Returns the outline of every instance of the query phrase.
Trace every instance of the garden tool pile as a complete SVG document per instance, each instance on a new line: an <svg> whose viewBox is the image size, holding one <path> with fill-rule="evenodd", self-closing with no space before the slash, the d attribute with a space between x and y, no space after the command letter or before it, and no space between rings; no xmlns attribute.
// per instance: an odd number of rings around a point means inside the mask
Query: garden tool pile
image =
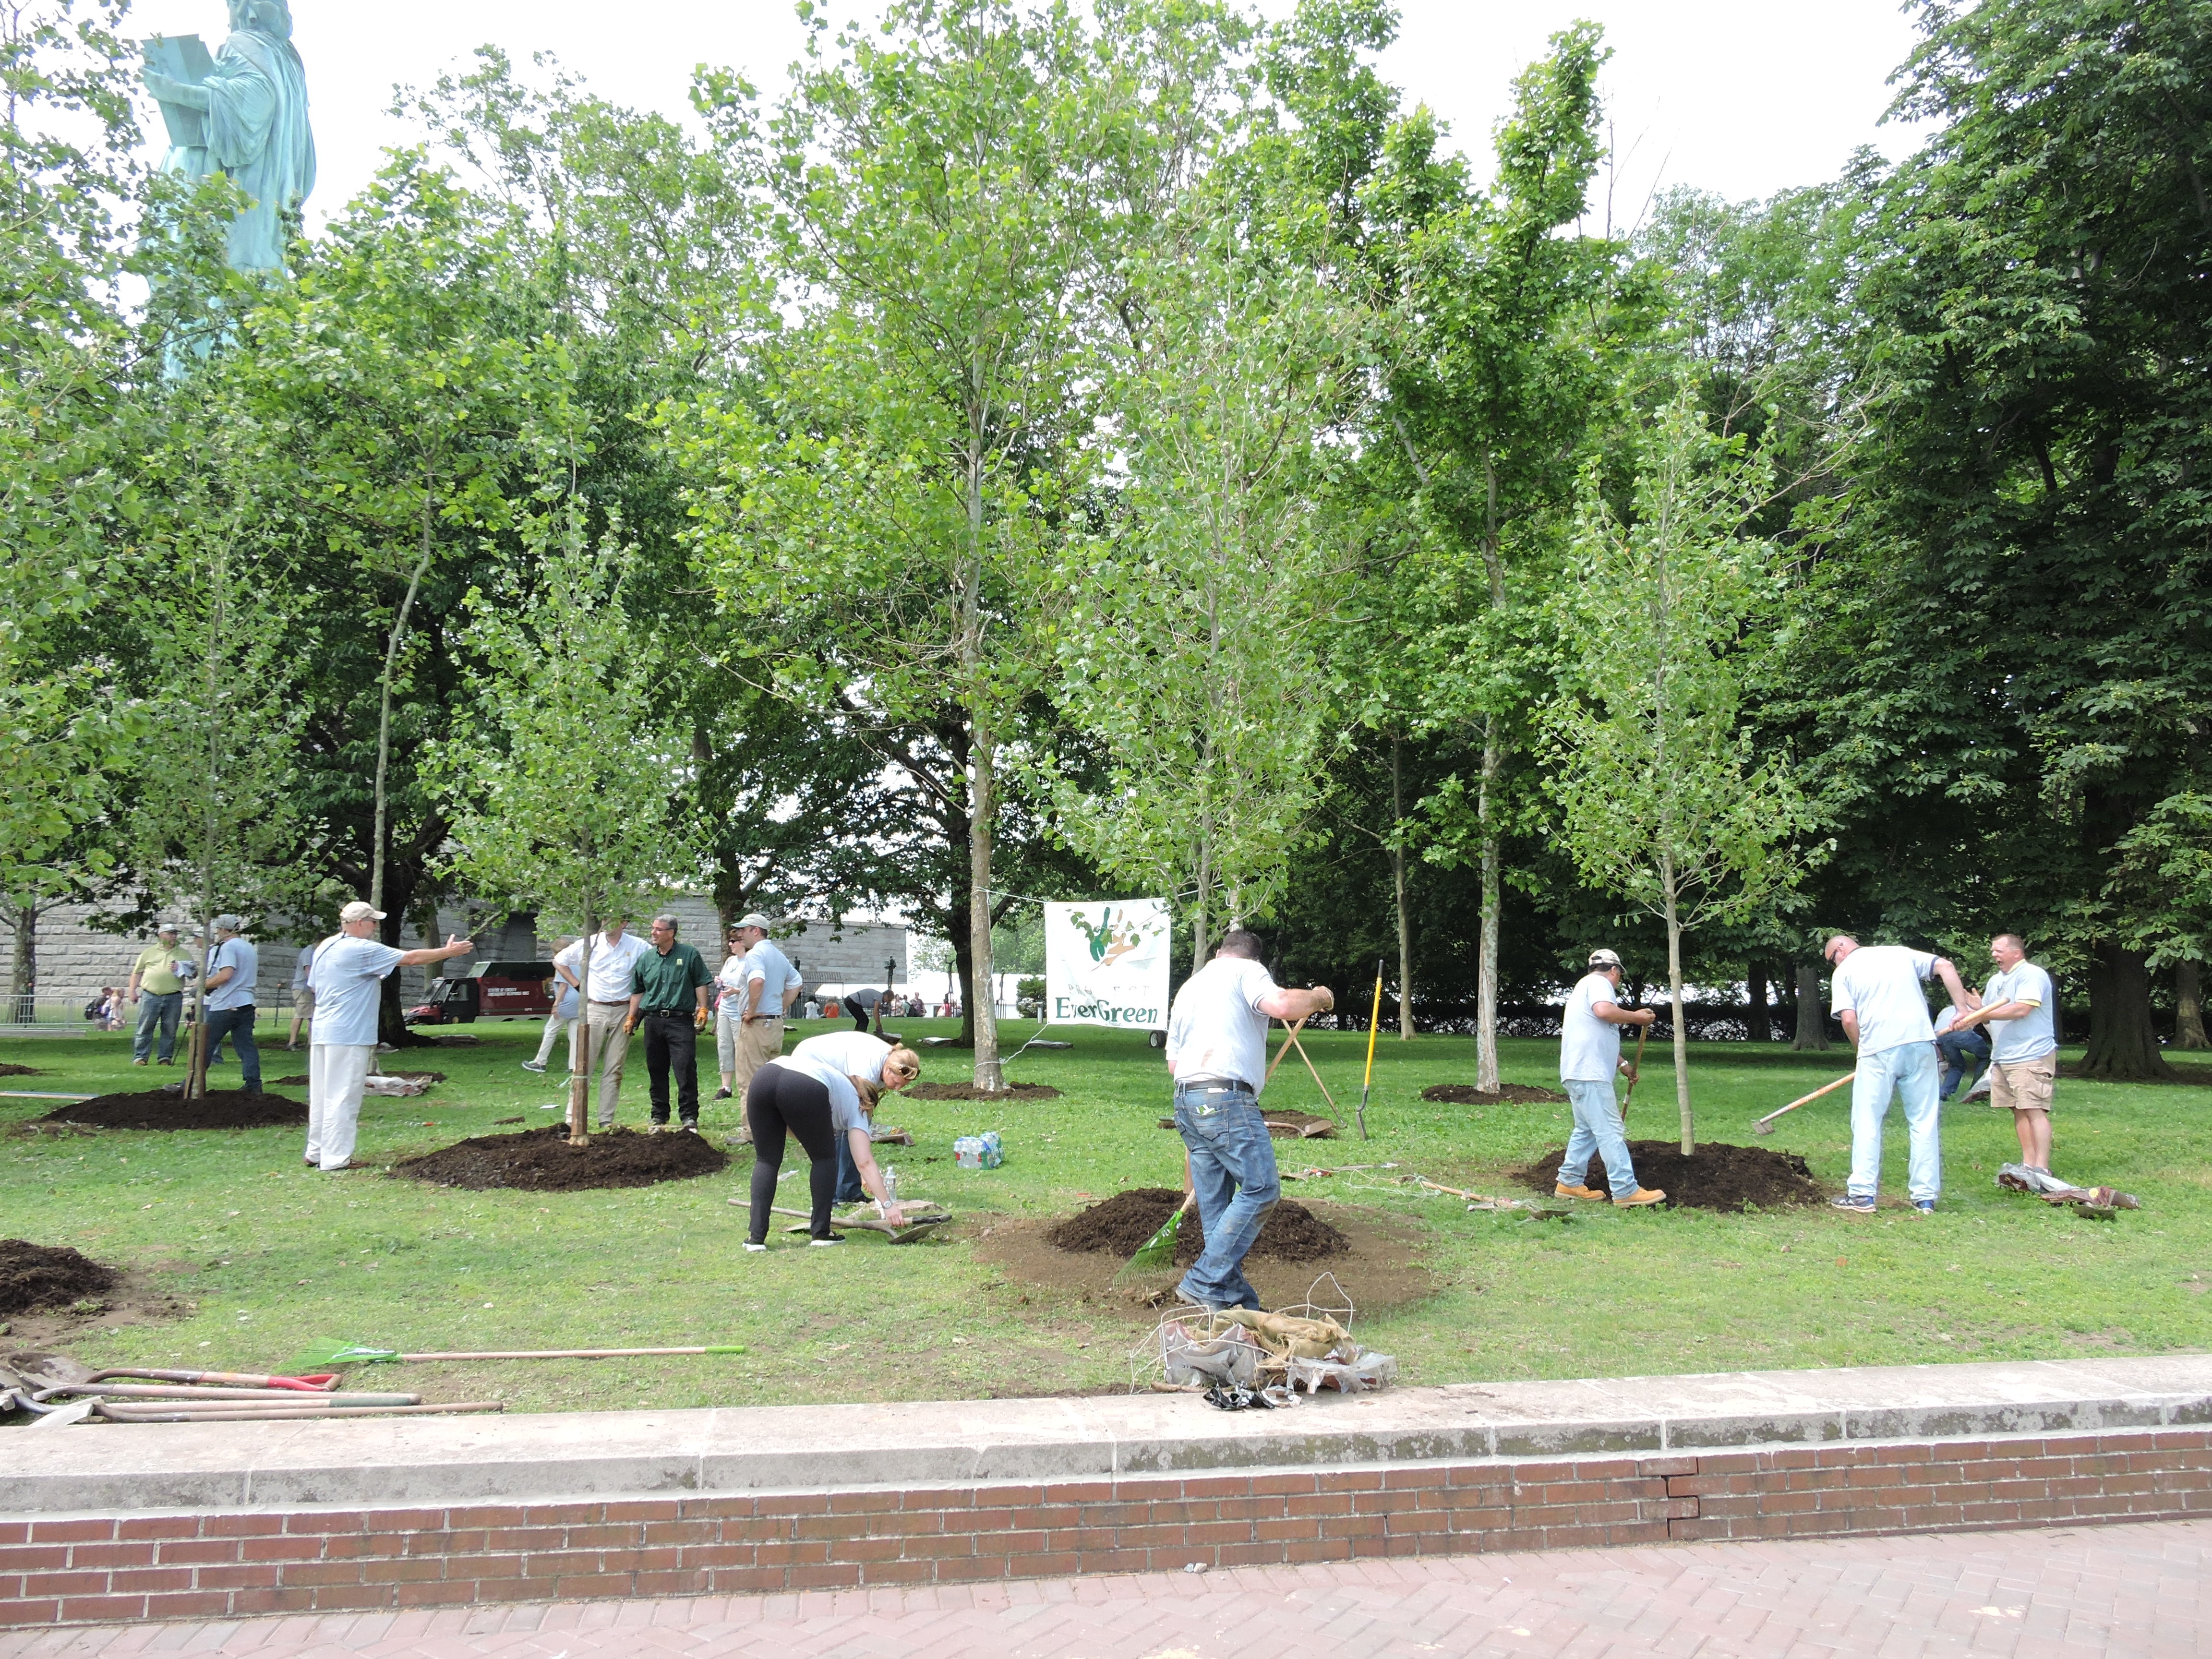
<svg viewBox="0 0 2212 1659"><path fill-rule="evenodd" d="M1324 1276L1306 1304L1277 1313L1237 1309L1208 1310L1185 1305L1170 1311L1132 1358L1136 1372L1153 1391L1202 1393L1209 1404L1227 1410L1281 1408L1298 1405L1301 1389L1309 1396L1327 1387L1349 1395L1378 1390L1396 1382L1395 1358L1368 1349L1350 1336L1351 1306L1322 1308L1310 1299L1334 1276Z"/></svg>
<svg viewBox="0 0 2212 1659"><path fill-rule="evenodd" d="M2002 1165L1995 1179L2000 1188L2029 1194L2055 1206L2071 1206L2081 1214L2100 1219L2115 1219L2118 1211L2141 1208L2137 1197L2107 1186L2084 1188L2072 1185L2045 1171L2013 1162Z"/></svg>
<svg viewBox="0 0 2212 1659"><path fill-rule="evenodd" d="M336 1372L293 1376L125 1367L95 1370L64 1354L21 1351L0 1358L0 1411L22 1410L34 1414L34 1425L56 1426L88 1420L169 1423L290 1420L501 1412L504 1402L491 1401L426 1404L420 1394L340 1390Z"/></svg>

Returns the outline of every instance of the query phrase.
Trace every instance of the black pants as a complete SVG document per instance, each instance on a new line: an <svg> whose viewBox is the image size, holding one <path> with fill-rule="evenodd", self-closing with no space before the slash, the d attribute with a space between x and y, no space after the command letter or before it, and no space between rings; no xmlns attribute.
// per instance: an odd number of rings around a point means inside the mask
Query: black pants
<svg viewBox="0 0 2212 1659"><path fill-rule="evenodd" d="M672 1064L676 1071L678 1109L682 1123L696 1127L700 1115L696 1066L696 1035L691 1016L648 1012L642 1016L653 1123L666 1125L670 1117L669 1080Z"/></svg>
<svg viewBox="0 0 2212 1659"><path fill-rule="evenodd" d="M745 1109L757 1153L750 1188L750 1240L755 1243L766 1243L770 1212L786 1147L787 1132L797 1138L810 1159L811 1233L816 1239L830 1237L830 1215L837 1176L836 1142L828 1090L821 1081L779 1065L767 1063L757 1072L746 1088Z"/></svg>
<svg viewBox="0 0 2212 1659"><path fill-rule="evenodd" d="M864 1032L869 1030L872 1021L872 1008L860 1006L856 1005L848 1005L854 1018L856 1030Z"/></svg>

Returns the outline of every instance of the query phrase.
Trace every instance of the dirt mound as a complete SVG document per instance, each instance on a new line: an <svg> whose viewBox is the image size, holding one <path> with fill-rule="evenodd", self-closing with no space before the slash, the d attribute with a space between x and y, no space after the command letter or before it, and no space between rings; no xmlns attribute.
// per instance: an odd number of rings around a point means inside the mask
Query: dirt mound
<svg viewBox="0 0 2212 1659"><path fill-rule="evenodd" d="M1819 1203L1826 1196L1803 1158L1771 1149L1712 1143L1700 1146L1695 1154L1684 1158L1676 1142L1639 1140L1628 1143L1638 1178L1642 1186L1665 1190L1670 1206L1717 1211L1739 1211L1747 1206L1771 1209ZM1514 1178L1526 1188L1547 1194L1553 1191L1564 1154L1564 1148L1549 1152L1534 1166L1515 1172ZM1589 1180L1602 1188L1604 1177L1601 1165L1594 1157Z"/></svg>
<svg viewBox="0 0 2212 1659"><path fill-rule="evenodd" d="M10 1063L0 1063L0 1077L36 1076L40 1074L37 1068Z"/></svg>
<svg viewBox="0 0 2212 1659"><path fill-rule="evenodd" d="M514 1134L471 1139L395 1165L392 1173L434 1184L477 1190L506 1188L544 1192L639 1187L720 1172L728 1164L727 1154L697 1133L678 1131L654 1134L619 1128L593 1133L585 1147L571 1146L565 1127L551 1126Z"/></svg>
<svg viewBox="0 0 2212 1659"><path fill-rule="evenodd" d="M121 1275L67 1247L42 1247L21 1239L0 1239L0 1316L14 1316L43 1307L64 1306L79 1299L101 1297L113 1287Z"/></svg>
<svg viewBox="0 0 2212 1659"><path fill-rule="evenodd" d="M1337 1128L1333 1120L1322 1115L1291 1109L1263 1109L1261 1117L1271 1136L1277 1139L1334 1138ZM1174 1130L1176 1127L1175 1118L1164 1115L1158 1121L1162 1129Z"/></svg>
<svg viewBox="0 0 2212 1659"><path fill-rule="evenodd" d="M46 1115L44 1121L113 1129L159 1131L249 1128L281 1126L304 1126L308 1116L305 1103L270 1093L251 1094L240 1090L212 1090L198 1100L186 1102L180 1094L160 1091L105 1095L61 1107Z"/></svg>
<svg viewBox="0 0 2212 1659"><path fill-rule="evenodd" d="M1423 1091L1420 1097L1430 1102L1479 1105L1547 1103L1563 1103L1569 1097L1562 1092L1538 1086L1504 1084L1497 1092L1484 1091L1466 1085L1435 1085Z"/></svg>
<svg viewBox="0 0 2212 1659"><path fill-rule="evenodd" d="M1045 1236L1051 1244L1073 1254L1103 1253L1127 1258L1148 1240L1182 1203L1183 1194L1170 1188L1143 1188L1121 1192L1052 1227ZM1279 1201L1266 1221L1250 1254L1279 1261L1301 1262L1321 1261L1344 1253L1350 1245L1345 1235L1297 1201ZM1185 1266L1195 1261L1204 1245L1202 1225L1194 1208L1178 1228L1176 1261Z"/></svg>
<svg viewBox="0 0 2212 1659"><path fill-rule="evenodd" d="M903 1092L915 1098L1000 1101L1010 1099L1026 1100L1044 1100L1061 1097L1062 1091L1052 1086L1030 1084L1012 1084L1001 1091L983 1091L970 1084L942 1084L916 1083Z"/></svg>
<svg viewBox="0 0 2212 1659"><path fill-rule="evenodd" d="M415 1040L404 1046L413 1047L429 1046L456 1048L480 1046L483 1039L474 1035L456 1033L433 1036L410 1032Z"/></svg>

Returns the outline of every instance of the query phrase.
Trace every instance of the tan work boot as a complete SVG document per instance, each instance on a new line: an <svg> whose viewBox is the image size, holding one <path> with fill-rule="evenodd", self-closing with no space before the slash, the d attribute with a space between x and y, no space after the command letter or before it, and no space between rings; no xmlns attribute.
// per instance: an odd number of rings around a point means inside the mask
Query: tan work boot
<svg viewBox="0 0 2212 1659"><path fill-rule="evenodd" d="M1612 1201L1617 1206L1626 1207L1656 1205L1665 1202L1666 1195L1663 1190L1642 1188L1640 1185L1634 1193L1626 1197L1616 1197Z"/></svg>
<svg viewBox="0 0 2212 1659"><path fill-rule="evenodd" d="M1591 1200L1606 1199L1607 1195L1602 1190L1584 1185L1569 1186L1563 1183L1555 1183L1554 1194L1556 1198Z"/></svg>

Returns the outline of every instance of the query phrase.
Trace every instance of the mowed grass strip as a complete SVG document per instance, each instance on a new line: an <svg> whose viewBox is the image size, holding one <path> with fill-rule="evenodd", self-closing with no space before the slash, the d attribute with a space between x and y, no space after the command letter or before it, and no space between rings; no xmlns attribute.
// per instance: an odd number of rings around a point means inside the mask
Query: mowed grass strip
<svg viewBox="0 0 2212 1659"><path fill-rule="evenodd" d="M521 1071L539 1030L535 1022L473 1025L481 1047L412 1051L389 1063L449 1073L423 1097L368 1101L356 1172L326 1177L303 1170L297 1131L0 1137L0 1234L64 1245L144 1274L197 1308L179 1321L76 1331L65 1343L87 1361L265 1369L316 1337L412 1350L744 1343L744 1357L407 1367L430 1397L500 1396L522 1410L689 1407L1036 1394L1122 1388L1141 1316L1010 1279L960 1237L891 1249L861 1237L844 1249L743 1254L744 1153L722 1176L641 1189L540 1195L441 1190L383 1174L392 1163L466 1137L554 1121L560 1079ZM1439 1036L1378 1048L1370 1140L1278 1142L1284 1167L1395 1162L1400 1168L1288 1184L1286 1192L1415 1218L1442 1291L1425 1303L1361 1320L1358 1332L1419 1382L2152 1352L2203 1346L2212 1287L2212 1089L2060 1083L2054 1165L2063 1176L2136 1192L2144 1208L2100 1224L1994 1188L1994 1170L2015 1152L2008 1122L1980 1103L1947 1108L1945 1204L1933 1219L1887 1211L1869 1221L1814 1210L1741 1216L1583 1209L1571 1224L1492 1218L1400 1182L1417 1171L1451 1185L1504 1192L1504 1173L1565 1139L1565 1106L1437 1106L1418 1097L1431 1083L1473 1081L1472 1040ZM1066 1091L1044 1103L889 1101L883 1120L913 1130L918 1146L884 1149L907 1192L943 1200L963 1216L1059 1216L1130 1185L1180 1185L1180 1142L1157 1126L1169 1097L1163 1060L1137 1036L1081 1030L1068 1051L1030 1050L1012 1075ZM1832 1190L1848 1169L1848 1097L1842 1091L1791 1115L1754 1144L1752 1121L1848 1068L1849 1054L1699 1044L1691 1060L1702 1136L1801 1152ZM40 1067L9 1087L92 1093L153 1086L178 1073L130 1066L125 1036L0 1042L0 1059ZM1325 1032L1306 1039L1340 1103L1357 1099L1363 1038ZM1635 1138L1674 1133L1671 1075L1652 1055L1630 1121ZM1006 1167L976 1173L953 1164L953 1138L989 1127L1006 1138ZM1555 1042L1504 1042L1508 1081L1553 1082ZM1269 1092L1270 1103L1318 1109L1320 1097L1293 1058ZM1884 1193L1903 1194L1905 1138L1893 1116ZM622 1121L647 1118L641 1056L625 1083ZM45 1115L54 1103L0 1098L0 1129ZM931 1079L964 1078L966 1055L924 1050ZM718 1141L738 1128L736 1102L716 1102L703 1120ZM307 1056L269 1046L267 1077L305 1071ZM803 1207L803 1170L782 1187ZM910 1037L951 1028L903 1021Z"/></svg>

